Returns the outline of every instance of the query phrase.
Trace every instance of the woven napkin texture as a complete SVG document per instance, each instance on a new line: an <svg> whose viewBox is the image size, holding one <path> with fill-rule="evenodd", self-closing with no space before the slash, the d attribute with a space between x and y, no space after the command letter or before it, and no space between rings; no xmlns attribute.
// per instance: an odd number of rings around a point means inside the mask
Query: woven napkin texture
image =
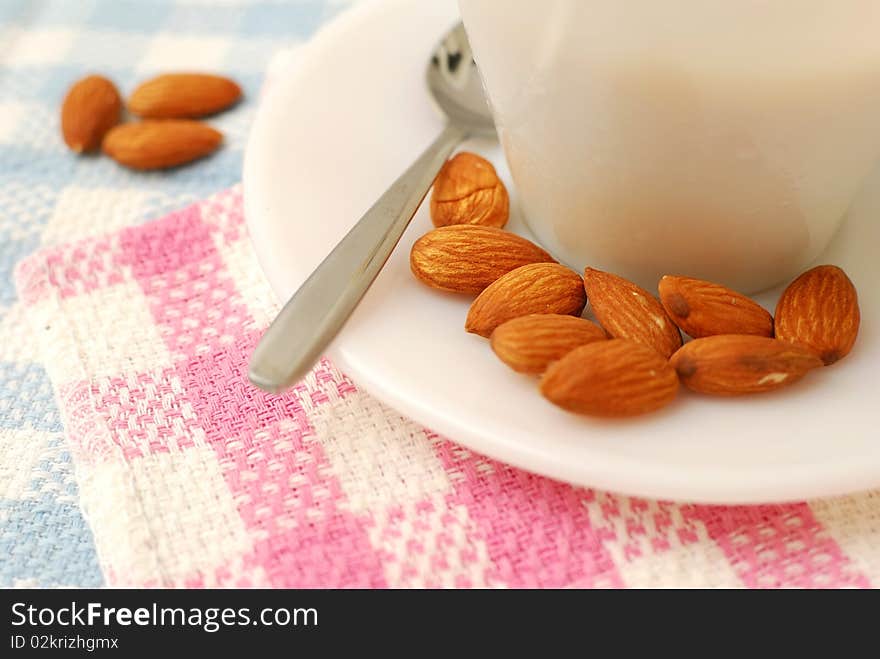
<svg viewBox="0 0 880 659"><path fill-rule="evenodd" d="M880 494L781 506L727 507L681 505L623 497L559 483L478 456L387 409L324 361L296 389L282 396L264 394L247 384L246 369L250 352L277 307L256 262L243 223L239 188L234 188L155 222L40 252L20 264L15 277L58 401L77 471L83 509L92 529L102 571L110 585L160 586L407 587L688 587L866 587L880 580Z"/></svg>
<svg viewBox="0 0 880 659"><path fill-rule="evenodd" d="M232 185L240 179L243 147L269 59L280 48L302 45L319 25L347 3L341 0L0 0L0 586L96 586L104 584L90 530L80 511L78 490L63 428L50 383L12 280L13 265L35 250L151 220ZM222 72L237 79L245 90L245 101L231 110L208 120L225 134L225 147L212 157L173 172L131 173L102 157L75 158L64 146L59 131L59 106L69 84L86 73L101 72L115 80L124 95L153 73L180 69Z"/></svg>

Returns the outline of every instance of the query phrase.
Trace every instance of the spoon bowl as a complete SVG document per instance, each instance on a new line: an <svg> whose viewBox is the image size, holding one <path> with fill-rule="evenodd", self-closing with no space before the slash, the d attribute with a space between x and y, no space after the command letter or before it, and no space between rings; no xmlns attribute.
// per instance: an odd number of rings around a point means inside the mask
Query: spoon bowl
<svg viewBox="0 0 880 659"><path fill-rule="evenodd" d="M444 113L449 120L459 125L469 127L472 135L495 136L495 126L483 87L463 24L459 24L449 32L436 48L427 67L426 78L428 88L440 111Z"/></svg>

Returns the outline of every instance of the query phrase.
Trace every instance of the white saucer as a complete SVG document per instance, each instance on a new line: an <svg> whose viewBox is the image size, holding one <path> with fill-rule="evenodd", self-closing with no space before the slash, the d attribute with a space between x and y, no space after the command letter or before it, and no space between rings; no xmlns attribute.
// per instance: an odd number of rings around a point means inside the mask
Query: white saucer
<svg viewBox="0 0 880 659"><path fill-rule="evenodd" d="M474 450L531 471L579 484L645 497L712 503L750 503L808 499L880 486L880 440L878 368L880 364L880 176L879 172L823 261L846 268L861 293L863 324L858 346L847 359L812 376L791 389L767 396L733 400L707 399L684 392L670 410L633 421L605 422L568 415L542 400L533 380L513 374L495 358L486 342L462 330L470 300L433 292L412 279L407 256L414 240L432 227L425 207L419 212L395 254L328 355L360 385L384 402L439 433ZM378 0L359 4L326 27L306 49L296 66L277 77L256 118L246 156L244 182L246 216L259 258L279 299L286 300L337 241L442 128L423 86L423 69L434 43L458 19L455 0ZM471 142L463 146L491 157L510 186L498 145ZM760 298L771 310L777 295ZM518 217L510 228L525 233Z"/></svg>

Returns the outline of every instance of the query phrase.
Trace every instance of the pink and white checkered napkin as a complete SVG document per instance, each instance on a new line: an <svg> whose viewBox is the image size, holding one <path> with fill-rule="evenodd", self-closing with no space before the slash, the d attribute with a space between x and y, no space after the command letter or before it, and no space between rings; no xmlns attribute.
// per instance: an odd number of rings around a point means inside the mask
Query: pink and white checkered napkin
<svg viewBox="0 0 880 659"><path fill-rule="evenodd" d="M245 373L250 352L277 307L256 263L243 223L240 190L235 188L154 222L98 238L40 252L19 265L16 279L60 403L77 470L83 505L109 585L119 586L436 587L770 586L868 586L880 583L880 493L795 505L727 508L681 505L635 499L574 487L523 472L472 453L381 406L324 360L298 388L282 396L267 395L249 386Z"/></svg>

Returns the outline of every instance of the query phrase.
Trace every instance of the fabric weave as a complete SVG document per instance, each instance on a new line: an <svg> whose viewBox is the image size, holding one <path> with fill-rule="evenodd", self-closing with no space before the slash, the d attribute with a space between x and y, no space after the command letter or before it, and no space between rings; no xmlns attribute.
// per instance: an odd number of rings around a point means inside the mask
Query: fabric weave
<svg viewBox="0 0 880 659"><path fill-rule="evenodd" d="M347 3L339 0L0 0L0 586L97 586L103 583L89 527L82 515L70 455L50 383L22 305L15 295L12 273L15 263L37 249L114 231L158 217L232 185L240 179L244 142L271 55L283 47L293 56L316 28ZM65 148L59 132L59 107L67 87L77 78L100 71L115 81L124 96L151 74L183 69L218 72L233 76L244 88L245 100L233 110L207 120L225 133L225 146L211 158L171 172L131 173L105 157L75 157ZM92 331L84 319L77 327L82 331ZM93 354L99 361L111 347ZM130 317L128 326L136 329L137 317Z"/></svg>
<svg viewBox="0 0 880 659"><path fill-rule="evenodd" d="M260 274L243 222L238 186L152 223L38 253L20 264L16 280L58 399L78 474L82 504L92 528L102 570L111 585L160 586L405 587L869 587L880 578L880 493L791 505L748 507L693 506L635 499L574 487L521 471L473 453L396 414L359 389L325 360L292 392L270 396L248 385L246 373L250 352L277 307Z"/></svg>

